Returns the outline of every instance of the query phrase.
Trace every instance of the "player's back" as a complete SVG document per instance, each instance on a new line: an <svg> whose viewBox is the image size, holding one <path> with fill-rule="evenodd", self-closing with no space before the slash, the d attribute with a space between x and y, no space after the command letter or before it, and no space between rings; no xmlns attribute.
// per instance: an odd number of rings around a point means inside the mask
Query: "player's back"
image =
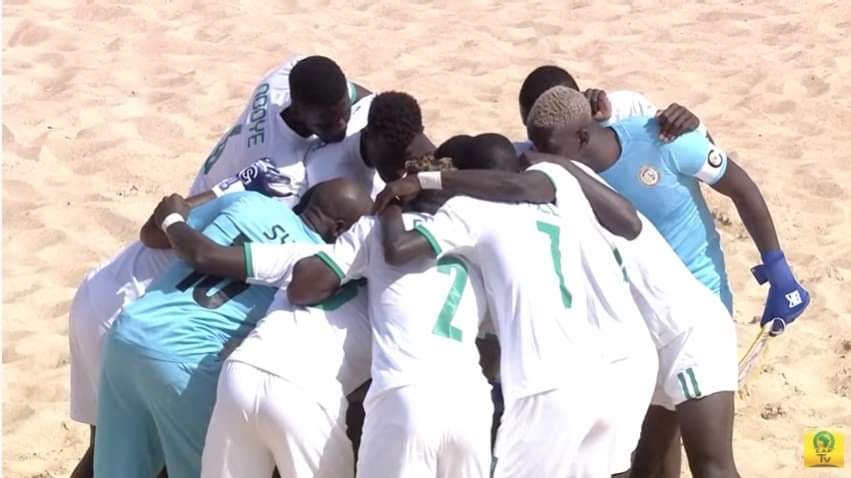
<svg viewBox="0 0 851 478"><path fill-rule="evenodd" d="M561 213L564 227L577 241L581 253L582 275L576 279L585 281L588 302L589 318L599 329L605 338L604 350L608 359L614 361L629 357L638 351L650 349L650 338L640 311L631 294L626 272L622 267L622 252L604 236L604 230L600 225L585 194L576 178L560 165L549 163L541 163L531 166L528 171L540 171L547 175L556 189L556 203Z"/></svg>
<svg viewBox="0 0 851 478"><path fill-rule="evenodd" d="M340 143L327 144L317 140L313 140L305 157L306 179L305 187L310 188L322 182L341 177L349 178L360 185L374 197L384 189L384 183L380 178L375 169L368 166L363 159L360 146L361 134L357 133L346 138ZM369 99L365 97L358 105ZM353 116L350 124L355 120Z"/></svg>
<svg viewBox="0 0 851 478"><path fill-rule="evenodd" d="M571 230L565 230L560 210L552 205L500 204L459 197L450 200L444 207L455 207L467 216L478 215L476 221L482 224L476 244L463 254L480 266L502 352L501 374L506 401L563 386L569 379L568 369L600 361L599 335L589 323L586 291L583 283L580 250L577 238Z"/></svg>
<svg viewBox="0 0 851 478"><path fill-rule="evenodd" d="M370 401L386 390L416 383L486 387L486 382L481 372L475 341L486 307L480 275L476 269L458 257L446 257L435 263L434 259L422 259L400 266L392 266L385 261L382 246L380 224L372 217L363 217L344 237L347 242L351 238L361 244L358 258L348 272L351 278L366 278L369 301L369 312L373 338L372 357L372 383L369 394ZM407 229L413 228L414 222L426 219L427 215L407 213L403 215Z"/></svg>
<svg viewBox="0 0 851 478"><path fill-rule="evenodd" d="M720 237L714 226L714 221L702 195L698 180L679 171L671 144L662 143L658 138L660 126L655 118L638 117L622 121L612 126L620 141L622 152L617 162L600 174L606 181L634 204L636 208L646 215L696 277L717 292L727 280L720 244ZM695 131L678 138L676 142L707 141L702 133Z"/></svg>
<svg viewBox="0 0 851 478"><path fill-rule="evenodd" d="M184 261L177 261L149 286L145 296L129 306L121 313L113 330L112 339L135 345L148 356L169 360L198 361L211 354L218 353L223 345L234 336L243 336L266 311L275 291L271 288L205 275L194 271ZM276 200L251 192L227 195L214 201L211 207L218 207L217 216L201 230L207 237L221 245L237 245L247 242L285 243L292 242L320 242L319 237L306 226L288 207Z"/></svg>
<svg viewBox="0 0 851 478"><path fill-rule="evenodd" d="M370 378L371 355L371 338L367 307L366 285L364 281L352 281L343 286L335 295L315 306L307 307L293 306L288 302L284 288L278 291L266 315L228 359L246 363L283 378L306 390L331 411L337 410L343 397L352 392Z"/></svg>
<svg viewBox="0 0 851 478"><path fill-rule="evenodd" d="M657 229L643 214L639 213L642 223L642 231L632 242L609 234L609 238L623 254L624 267L629 279L631 292L646 322L657 347L663 347L680 334L690 329L692 325L700 321L732 320L728 311L718 296L695 278Z"/></svg>

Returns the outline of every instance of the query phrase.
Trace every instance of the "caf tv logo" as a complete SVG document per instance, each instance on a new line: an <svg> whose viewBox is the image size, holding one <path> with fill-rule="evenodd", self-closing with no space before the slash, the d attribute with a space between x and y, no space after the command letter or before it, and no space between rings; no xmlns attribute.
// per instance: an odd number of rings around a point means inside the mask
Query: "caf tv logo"
<svg viewBox="0 0 851 478"><path fill-rule="evenodd" d="M807 467L844 467L844 435L840 431L833 429L813 429L806 432L804 438L804 465Z"/></svg>

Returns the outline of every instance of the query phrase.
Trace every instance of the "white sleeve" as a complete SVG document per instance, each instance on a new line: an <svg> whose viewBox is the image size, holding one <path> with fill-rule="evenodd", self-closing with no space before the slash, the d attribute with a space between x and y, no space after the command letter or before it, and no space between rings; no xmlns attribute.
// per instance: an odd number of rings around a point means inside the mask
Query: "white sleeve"
<svg viewBox="0 0 851 478"><path fill-rule="evenodd" d="M369 242L376 218L369 216L364 216L346 232L338 238L336 242L327 249L318 253L317 257L325 263L338 277L341 283L347 282L365 277L369 260Z"/></svg>
<svg viewBox="0 0 851 478"><path fill-rule="evenodd" d="M605 121L602 125L607 126L623 120L635 117L644 116L654 116L658 110L656 106L646 97L638 92L630 91L614 91L606 93L610 102L612 110L612 115L609 120Z"/></svg>
<svg viewBox="0 0 851 478"><path fill-rule="evenodd" d="M291 282L293 270L297 262L304 258L321 252L328 245L303 243L273 244L254 243L250 242L243 245L245 257L246 271L246 282L256 284L279 288L285 288Z"/></svg>
<svg viewBox="0 0 851 478"><path fill-rule="evenodd" d="M430 218L416 224L413 230L421 234L429 244L438 259L444 255L455 254L465 255L474 248L483 232L486 221L483 216L486 214L487 208L483 207L484 201L462 196L451 198Z"/></svg>
<svg viewBox="0 0 851 478"><path fill-rule="evenodd" d="M236 123L225 133L206 158L190 189L190 196L208 191L222 180L235 176L243 167L242 159L246 154L246 137L245 132L248 128L242 124L243 116L240 120Z"/></svg>
<svg viewBox="0 0 851 478"><path fill-rule="evenodd" d="M602 123L605 127L620 121L634 117L651 117L656 115L658 108L647 97L640 93L632 91L619 90L607 93L612 109L612 115L610 119ZM696 130L706 135L706 127L699 118L699 123Z"/></svg>

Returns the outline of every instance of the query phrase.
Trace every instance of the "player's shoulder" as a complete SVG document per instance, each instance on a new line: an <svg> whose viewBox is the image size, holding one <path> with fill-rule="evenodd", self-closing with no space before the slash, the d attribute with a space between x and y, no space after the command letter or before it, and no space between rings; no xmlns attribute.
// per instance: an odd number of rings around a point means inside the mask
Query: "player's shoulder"
<svg viewBox="0 0 851 478"><path fill-rule="evenodd" d="M238 215L245 214L255 216L272 213L296 216L288 206L284 202L277 198L270 197L254 191L245 191L241 192L228 194L215 200L222 201L221 205L221 209L233 212Z"/></svg>
<svg viewBox="0 0 851 478"><path fill-rule="evenodd" d="M372 215L363 215L344 233L357 238L362 239L369 237L376 228L377 218Z"/></svg>
<svg viewBox="0 0 851 478"><path fill-rule="evenodd" d="M479 199L463 195L457 195L452 197L448 200L440 207L439 211L449 212L456 214L469 214L480 213L484 214L500 206L500 204Z"/></svg>
<svg viewBox="0 0 851 478"><path fill-rule="evenodd" d="M637 91L631 90L614 90L612 91L607 91L606 94L611 103L620 103L647 106L653 106L649 99L643 94Z"/></svg>
<svg viewBox="0 0 851 478"><path fill-rule="evenodd" d="M664 145L659 139L660 126L656 118L651 116L638 116L636 117L628 118L618 122L610 126L617 134L622 143L626 142L643 143L658 146Z"/></svg>

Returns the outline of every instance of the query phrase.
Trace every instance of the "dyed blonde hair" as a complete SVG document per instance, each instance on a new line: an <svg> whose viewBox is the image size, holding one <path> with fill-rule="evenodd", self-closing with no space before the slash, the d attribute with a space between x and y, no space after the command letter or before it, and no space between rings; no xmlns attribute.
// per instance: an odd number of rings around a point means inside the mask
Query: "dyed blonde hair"
<svg viewBox="0 0 851 478"><path fill-rule="evenodd" d="M564 86L555 86L545 91L534 103L527 119L527 126L550 128L560 128L572 125L583 125L592 121L592 114L590 104L586 97L580 92Z"/></svg>

